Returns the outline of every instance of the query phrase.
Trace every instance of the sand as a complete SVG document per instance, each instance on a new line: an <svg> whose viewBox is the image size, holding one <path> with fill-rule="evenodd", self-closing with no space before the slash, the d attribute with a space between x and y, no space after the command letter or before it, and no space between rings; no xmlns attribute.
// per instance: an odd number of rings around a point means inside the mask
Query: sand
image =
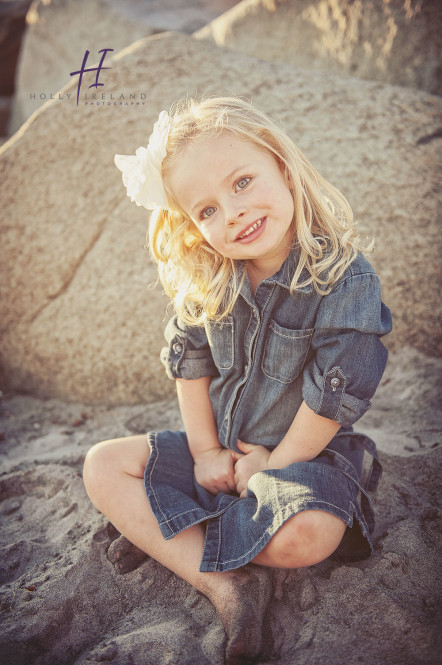
<svg viewBox="0 0 442 665"><path fill-rule="evenodd" d="M1 445L0 509L2 518L1 549L1 618L0 661L6 665L81 665L110 662L114 665L223 665L226 636L210 601L149 557L136 571L120 576L105 555L110 542L106 521L88 501L81 478L82 462L90 444L108 438L144 432L150 429L180 428L180 418L174 400L127 407L88 406L16 395L3 395L1 402ZM438 570L441 541L440 516L441 423L437 418L437 386L441 362L407 348L392 356L372 408L360 422L360 429L377 438L385 470L375 501L378 522L374 538L375 552L369 560L345 565L329 560L310 568L293 571L272 570L274 592L267 618L275 639L272 662L287 665L357 664L436 665L440 651L440 594Z"/></svg>

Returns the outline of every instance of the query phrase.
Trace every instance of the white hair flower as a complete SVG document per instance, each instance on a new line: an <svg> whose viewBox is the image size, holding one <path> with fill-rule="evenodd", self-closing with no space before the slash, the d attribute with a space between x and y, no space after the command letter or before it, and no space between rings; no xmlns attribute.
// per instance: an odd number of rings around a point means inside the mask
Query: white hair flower
<svg viewBox="0 0 442 665"><path fill-rule="evenodd" d="M114 161L116 165L122 172L123 183L127 190L127 194L138 206L142 206L149 210L159 207L169 210L169 206L161 175L161 165L167 151L166 147L171 125L171 120L166 110L162 111L155 125L147 147L139 147L134 155L115 155Z"/></svg>

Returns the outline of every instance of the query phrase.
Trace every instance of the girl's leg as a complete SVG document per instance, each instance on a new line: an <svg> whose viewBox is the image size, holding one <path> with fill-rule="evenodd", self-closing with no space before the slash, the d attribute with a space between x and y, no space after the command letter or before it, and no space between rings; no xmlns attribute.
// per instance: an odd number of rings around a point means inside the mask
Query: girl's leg
<svg viewBox="0 0 442 665"><path fill-rule="evenodd" d="M245 658L253 658L262 652L261 646L266 641L270 647L270 641L263 629L263 623L272 591L271 579L268 571L253 566L225 573L199 573L199 565L202 557L204 541L204 528L199 525L189 528L168 541L164 539L149 504L144 487L144 470L150 452L145 435L107 441L96 445L87 454L84 466L84 481L89 496L94 504L129 541L184 579L208 597L214 605L225 628L228 638L226 662L231 665Z"/></svg>
<svg viewBox="0 0 442 665"><path fill-rule="evenodd" d="M144 487L144 470L150 452L145 435L121 439L109 440L94 446L88 453L85 460L83 477L86 489L92 502L129 541L198 588L206 583L204 574L197 571L202 554L204 535L202 527L198 526L188 529L169 541L164 539L149 504Z"/></svg>
<svg viewBox="0 0 442 665"><path fill-rule="evenodd" d="M226 577L226 573L199 573L198 568L202 555L204 540L204 529L198 525L182 532L169 541L164 540L149 504L144 487L144 471L149 455L147 440L144 435L106 441L94 446L87 454L84 467L84 482L90 498L95 505L129 541L202 591L209 580L220 575ZM256 564L284 568L295 568L313 565L327 558L338 546L344 534L346 526L344 522L328 512L317 510L307 510L292 517L278 531L270 542L254 560Z"/></svg>
<svg viewBox="0 0 442 665"><path fill-rule="evenodd" d="M334 552L339 545L346 529L346 523L331 513L319 510L306 510L295 515L282 526L264 549L254 558L254 563L261 565L282 568L299 568L313 565L326 559Z"/></svg>

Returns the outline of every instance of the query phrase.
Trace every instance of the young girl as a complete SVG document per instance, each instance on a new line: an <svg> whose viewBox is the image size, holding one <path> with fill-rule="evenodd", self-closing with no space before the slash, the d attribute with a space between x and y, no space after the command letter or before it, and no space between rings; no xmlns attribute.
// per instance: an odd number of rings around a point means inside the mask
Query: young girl
<svg viewBox="0 0 442 665"><path fill-rule="evenodd" d="M373 512L366 491L375 489L381 472L374 444L366 437L353 433L352 426L367 409L385 368L387 353L379 338L391 330L390 310L381 302L379 279L362 254L346 198L321 177L284 132L266 116L237 98L209 98L198 103L192 100L178 106L171 117L163 110L147 146L138 149L135 156L115 156L132 201L154 211L150 223L150 246L163 286L174 304L175 314L166 327L167 344L161 359L176 386L185 431L167 431L102 442L88 451L83 476L91 500L123 535L111 547L111 557L124 570L148 554L206 594L216 608L227 632L226 663L244 663L272 652L271 634L262 623L272 593L268 567L295 568L314 565L332 555L350 562L368 556L372 549ZM370 473L363 487L361 474L364 449L373 455Z"/></svg>

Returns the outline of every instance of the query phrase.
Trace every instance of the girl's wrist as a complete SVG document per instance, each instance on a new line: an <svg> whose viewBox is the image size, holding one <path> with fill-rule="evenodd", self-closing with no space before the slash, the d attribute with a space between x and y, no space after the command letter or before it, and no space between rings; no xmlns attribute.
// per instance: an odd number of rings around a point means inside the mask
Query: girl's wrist
<svg viewBox="0 0 442 665"><path fill-rule="evenodd" d="M215 441L211 442L204 441L203 443L195 443L189 441L189 449L194 460L199 457L204 456L213 452L218 452L222 447L219 441Z"/></svg>
<svg viewBox="0 0 442 665"><path fill-rule="evenodd" d="M270 454L267 461L267 469L277 469L284 468L297 460L295 455L291 451L291 454L284 454L284 452L276 447Z"/></svg>

